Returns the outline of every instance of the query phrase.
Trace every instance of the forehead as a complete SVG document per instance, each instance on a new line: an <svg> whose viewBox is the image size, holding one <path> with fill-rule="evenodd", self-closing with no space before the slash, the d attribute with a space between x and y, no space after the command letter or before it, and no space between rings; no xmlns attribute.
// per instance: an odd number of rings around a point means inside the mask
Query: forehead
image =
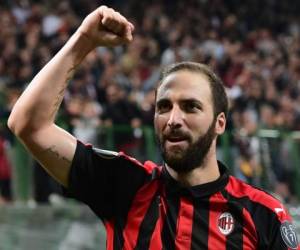
<svg viewBox="0 0 300 250"><path fill-rule="evenodd" d="M211 103L212 98L211 97L211 91L209 82L207 77L203 74L199 72L193 72L185 70L179 70L181 71L174 72L169 75L164 79L160 85L157 90L157 96L156 101L165 98L170 99L187 99L191 98L204 102Z"/></svg>

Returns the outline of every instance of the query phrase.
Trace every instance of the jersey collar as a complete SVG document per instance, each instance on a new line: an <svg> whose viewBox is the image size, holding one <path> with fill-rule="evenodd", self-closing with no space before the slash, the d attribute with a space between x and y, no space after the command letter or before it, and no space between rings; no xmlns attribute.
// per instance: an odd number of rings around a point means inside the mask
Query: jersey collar
<svg viewBox="0 0 300 250"><path fill-rule="evenodd" d="M198 185L190 187L186 187L184 186L173 178L166 169L167 168L163 167L162 172L162 177L165 184L166 195L187 196L196 198L209 196L217 192L222 190L227 184L229 179L228 169L225 165L218 161L218 165L220 173L220 177L216 180L208 183Z"/></svg>

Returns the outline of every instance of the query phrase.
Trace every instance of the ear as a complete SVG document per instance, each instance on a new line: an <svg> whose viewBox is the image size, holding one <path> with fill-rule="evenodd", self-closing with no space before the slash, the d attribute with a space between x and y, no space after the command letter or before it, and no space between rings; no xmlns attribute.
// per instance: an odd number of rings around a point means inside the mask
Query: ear
<svg viewBox="0 0 300 250"><path fill-rule="evenodd" d="M226 118L224 113L223 112L219 114L216 119L215 127L215 131L217 135L220 135L224 133L226 125Z"/></svg>

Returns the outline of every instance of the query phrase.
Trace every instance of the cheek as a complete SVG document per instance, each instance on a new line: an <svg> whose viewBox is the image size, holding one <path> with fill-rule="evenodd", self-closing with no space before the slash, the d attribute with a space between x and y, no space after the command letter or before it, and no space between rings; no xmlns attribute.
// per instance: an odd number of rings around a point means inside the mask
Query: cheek
<svg viewBox="0 0 300 250"><path fill-rule="evenodd" d="M207 132L211 124L210 124L208 119L195 119L191 121L190 121L189 125L189 129L193 137L193 139L197 139L200 135L201 136Z"/></svg>
<svg viewBox="0 0 300 250"><path fill-rule="evenodd" d="M154 118L154 127L157 134L158 132L158 134L162 132L162 131L165 126L166 122L165 120L166 120L163 116L159 115L155 115Z"/></svg>

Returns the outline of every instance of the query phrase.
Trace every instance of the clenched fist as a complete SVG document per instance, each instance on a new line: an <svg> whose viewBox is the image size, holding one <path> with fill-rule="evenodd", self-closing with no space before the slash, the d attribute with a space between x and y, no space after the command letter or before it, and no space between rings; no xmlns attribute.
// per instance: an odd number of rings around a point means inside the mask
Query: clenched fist
<svg viewBox="0 0 300 250"><path fill-rule="evenodd" d="M127 19L118 12L106 6L101 6L87 16L82 23L78 29L78 31L81 35L85 36L92 46L92 47L103 46L116 46L128 43L133 40L132 33L135 27Z"/></svg>

